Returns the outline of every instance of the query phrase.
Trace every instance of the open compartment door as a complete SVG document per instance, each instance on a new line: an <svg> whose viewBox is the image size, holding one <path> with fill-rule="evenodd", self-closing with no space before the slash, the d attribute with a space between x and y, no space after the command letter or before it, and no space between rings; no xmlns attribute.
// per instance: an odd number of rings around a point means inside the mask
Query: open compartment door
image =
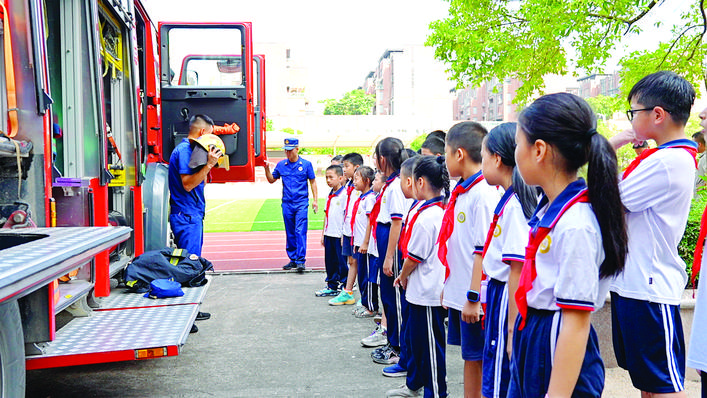
<svg viewBox="0 0 707 398"><path fill-rule="evenodd" d="M267 160L266 149L266 132L267 128L266 117L265 68L265 56L262 54L257 54L253 56L254 65L255 79L256 85L254 89L255 95L254 105L255 113L255 160L256 166L263 166Z"/></svg>
<svg viewBox="0 0 707 398"><path fill-rule="evenodd" d="M220 23L214 24L160 23L161 97L162 130L161 139L163 161L168 162L174 147L187 137L190 117L201 114L211 117L217 126L234 123L241 129L235 134L219 135L225 145L230 165L229 170L214 168L211 173L211 182L254 181L255 152L254 137L255 127L253 93L253 63L251 27L250 23Z"/></svg>

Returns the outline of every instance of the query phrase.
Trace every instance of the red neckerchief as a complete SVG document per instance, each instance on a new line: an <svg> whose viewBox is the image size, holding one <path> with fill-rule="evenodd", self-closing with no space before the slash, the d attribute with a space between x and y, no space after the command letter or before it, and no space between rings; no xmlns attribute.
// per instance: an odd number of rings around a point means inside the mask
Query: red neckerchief
<svg viewBox="0 0 707 398"><path fill-rule="evenodd" d="M406 225L405 231L406 231L405 235L401 239L401 250L403 254L403 258L408 258L408 246L412 231L413 227L415 224L420 214L425 210L431 207L438 206L444 210L443 196L439 196L432 199L425 201L416 212L408 225Z"/></svg>
<svg viewBox="0 0 707 398"><path fill-rule="evenodd" d="M409 231L408 225L409 225L410 216L414 210L416 214L420 209L416 210L416 206L421 203L417 200L414 200L406 216L405 222L402 227L400 237L398 243L398 247L402 254L404 260L407 256L407 241L409 240L409 236L406 237L406 235Z"/></svg>
<svg viewBox="0 0 707 398"><path fill-rule="evenodd" d="M514 191L512 185L508 188L499 202L495 210L492 222L488 231L487 236L482 253L482 258L484 258L486 253L488 249L499 219L502 216L506 206L510 201L514 195Z"/></svg>
<svg viewBox="0 0 707 398"><path fill-rule="evenodd" d="M351 180L350 179L347 183L346 188L347 194L347 198L345 212L345 217L347 214L352 191L353 193L354 188L353 184Z"/></svg>
<svg viewBox="0 0 707 398"><path fill-rule="evenodd" d="M438 251L438 256L440 260L445 267L445 282L450 273L450 269L447 259L447 254L448 250L447 246L447 242L453 232L455 220L454 219L456 201L459 195L466 193L477 184L485 179L480 171L475 174L465 181L460 181L453 190L445 211L440 229L440 233L437 242L439 244Z"/></svg>
<svg viewBox="0 0 707 398"><path fill-rule="evenodd" d="M326 229L328 225L328 212L330 207L331 199L335 197L342 191L344 187L340 187L335 193L333 189L332 189L329 194L327 200L325 210L325 224L324 229Z"/></svg>
<svg viewBox="0 0 707 398"><path fill-rule="evenodd" d="M703 254L704 245L707 234L707 206L703 213L701 220L700 226L700 230L694 253L694 257L691 272L691 282L694 289L695 278L699 275L701 266Z"/></svg>
<svg viewBox="0 0 707 398"><path fill-rule="evenodd" d="M353 233L357 211L362 200L371 193L374 191L370 190L358 197L353 206L353 211L351 219L351 223L350 223L352 231L352 239L353 237Z"/></svg>
<svg viewBox="0 0 707 398"><path fill-rule="evenodd" d="M695 161L695 167L697 167L697 149L693 141L685 139L678 139L664 144L656 148L652 148L645 150L631 162L624 172L623 179L626 179L638 166L644 159L661 149L668 148L682 148L689 152Z"/></svg>
<svg viewBox="0 0 707 398"><path fill-rule="evenodd" d="M387 179L385 184L382 188L371 211L369 218L371 223L371 234L375 240L376 237L377 219L380 212L381 204L383 196L387 188L399 175L399 171L396 171Z"/></svg>
<svg viewBox="0 0 707 398"><path fill-rule="evenodd" d="M565 212L575 204L579 202L588 202L589 200L585 183L581 179L570 184L555 200L549 207L542 219L538 219L537 214L538 210L543 208L548 202L548 198L544 196L538 205L534 214L529 223L531 227L528 246L526 247L525 258L517 290L515 294L515 298L521 320L518 330L523 330L526 321L528 305L527 300L527 293L530 292L533 286L533 282L537 275L536 264L535 260L538 249L547 236Z"/></svg>

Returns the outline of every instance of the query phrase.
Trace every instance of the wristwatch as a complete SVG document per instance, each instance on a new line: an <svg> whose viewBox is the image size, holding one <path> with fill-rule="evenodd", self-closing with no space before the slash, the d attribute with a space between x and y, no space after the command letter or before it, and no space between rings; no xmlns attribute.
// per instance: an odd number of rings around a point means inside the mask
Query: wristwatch
<svg viewBox="0 0 707 398"><path fill-rule="evenodd" d="M480 297L480 293L474 290L468 290L467 295L467 300L470 302L475 303L479 301Z"/></svg>

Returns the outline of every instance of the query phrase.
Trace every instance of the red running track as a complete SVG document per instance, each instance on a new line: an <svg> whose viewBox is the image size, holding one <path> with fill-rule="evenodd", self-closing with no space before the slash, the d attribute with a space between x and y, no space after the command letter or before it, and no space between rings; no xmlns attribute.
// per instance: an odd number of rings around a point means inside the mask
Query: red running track
<svg viewBox="0 0 707 398"><path fill-rule="evenodd" d="M213 263L215 272L244 271L262 271L281 270L283 265L289 262L285 249L285 231L257 231L253 232L208 233L204 234L204 244L202 255ZM307 269L324 270L324 250L321 244L321 230L308 230L306 265Z"/></svg>

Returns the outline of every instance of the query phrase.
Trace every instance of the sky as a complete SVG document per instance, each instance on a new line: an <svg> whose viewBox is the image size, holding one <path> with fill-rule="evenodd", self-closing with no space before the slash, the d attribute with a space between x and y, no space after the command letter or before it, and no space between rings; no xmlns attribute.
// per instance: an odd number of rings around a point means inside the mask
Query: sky
<svg viewBox="0 0 707 398"><path fill-rule="evenodd" d="M448 17L448 2L441 0L425 0L412 2L408 0L361 0L353 2L322 0L286 1L274 0L231 1L227 0L142 0L155 24L162 21L199 22L253 22L254 51L258 52L257 43L282 43L291 49L294 63L309 70L310 80L306 88L313 99L339 98L345 93L360 86L367 74L376 67L378 60L385 50L413 44L423 44L429 32L429 22Z"/></svg>

